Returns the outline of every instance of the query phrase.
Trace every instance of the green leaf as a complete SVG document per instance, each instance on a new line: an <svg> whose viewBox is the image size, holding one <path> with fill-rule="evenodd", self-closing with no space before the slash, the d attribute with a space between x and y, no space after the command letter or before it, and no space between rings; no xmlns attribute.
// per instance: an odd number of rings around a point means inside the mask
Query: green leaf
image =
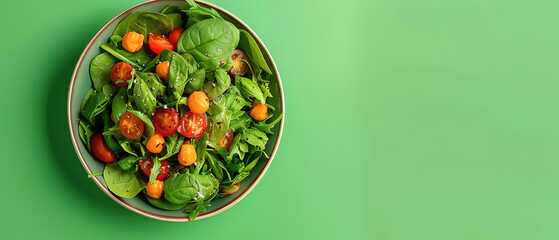
<svg viewBox="0 0 559 240"><path fill-rule="evenodd" d="M184 24L184 22L182 14L178 13L169 13L165 15L172 21L173 25L173 27L172 29L178 28L182 28Z"/></svg>
<svg viewBox="0 0 559 240"><path fill-rule="evenodd" d="M164 160L174 155L179 153L182 146L185 140L183 136L177 133L174 134L166 138L165 145L165 150L166 152L160 159Z"/></svg>
<svg viewBox="0 0 559 240"><path fill-rule="evenodd" d="M131 144L128 140L119 140L119 143L123 150L128 153L136 157L138 157L138 155L134 149Z"/></svg>
<svg viewBox="0 0 559 240"><path fill-rule="evenodd" d="M90 97L85 105L84 109L81 112L82 116L84 116L89 122L93 122L93 118L104 111L106 108L110 100L110 97L108 96L103 92L98 92Z"/></svg>
<svg viewBox="0 0 559 240"><path fill-rule="evenodd" d="M127 170L131 168L139 159L137 156L129 155L125 157L120 159L118 162L118 164L123 170Z"/></svg>
<svg viewBox="0 0 559 240"><path fill-rule="evenodd" d="M113 44L101 44L100 47L104 50L109 53L117 59L127 63L134 67L136 70L140 70L146 66L152 59L151 55L149 51L148 47L144 46L138 51L134 53L128 52L127 50L121 49L117 47Z"/></svg>
<svg viewBox="0 0 559 240"><path fill-rule="evenodd" d="M91 97L92 96L98 92L93 88L91 88L86 94L81 104L80 111L83 111L84 110L86 105L88 101Z"/></svg>
<svg viewBox="0 0 559 240"><path fill-rule="evenodd" d="M185 203L181 204L175 204L168 201L163 197L161 197L158 199L151 198L151 197L146 194L145 193L146 199L147 199L149 203L158 208L165 210L177 210L182 209L186 205Z"/></svg>
<svg viewBox="0 0 559 240"><path fill-rule="evenodd" d="M154 157L152 160L154 164L153 165L150 172L149 181L150 184L153 184L157 177L160 173L161 162L160 161L158 157Z"/></svg>
<svg viewBox="0 0 559 240"><path fill-rule="evenodd" d="M179 53L187 52L191 54L201 67L205 68L209 71L213 71L217 69L221 66L222 61L224 62L231 57L232 52L238 43L239 37L239 30L229 22L221 19L210 18L199 21L186 29L179 39L177 45L177 49Z"/></svg>
<svg viewBox="0 0 559 240"><path fill-rule="evenodd" d="M139 111L135 110L129 110L129 111L138 117L145 123L144 128L145 134L146 132L146 137L149 139L152 135L154 131L154 127L150 119L146 115Z"/></svg>
<svg viewBox="0 0 559 240"><path fill-rule="evenodd" d="M202 69L199 69L191 75L189 80L185 87L185 92L189 94L202 88L205 78L206 74L206 70L204 68L200 68Z"/></svg>
<svg viewBox="0 0 559 240"><path fill-rule="evenodd" d="M207 145L208 137L208 135L209 134L205 133L200 137L192 140L191 144L195 147L198 159L197 159L195 163L196 165L194 173L199 174L202 169L203 165L204 167L206 149Z"/></svg>
<svg viewBox="0 0 559 240"><path fill-rule="evenodd" d="M212 100L223 94L229 87L231 84L231 79L225 70L221 69L217 69L215 72L215 82L208 82L204 84L203 83L202 91L205 92L209 99Z"/></svg>
<svg viewBox="0 0 559 240"><path fill-rule="evenodd" d="M246 129L243 133L241 139L254 146L260 147L260 149L264 149L268 139L267 135L263 132L257 129L251 127L251 128Z"/></svg>
<svg viewBox="0 0 559 240"><path fill-rule="evenodd" d="M126 88L120 88L118 92L113 99L111 109L112 107L112 111L113 117L116 123L118 123L123 114L127 111L127 106L128 98Z"/></svg>
<svg viewBox="0 0 559 240"><path fill-rule="evenodd" d="M149 34L153 33L158 34L162 34L166 35L173 30L173 22L167 15L159 13L153 12L136 12L129 15L120 22L115 29L112 36L117 36L124 37L125 34L133 31L140 34L144 35L144 42L147 43L148 42Z"/></svg>
<svg viewBox="0 0 559 240"><path fill-rule="evenodd" d="M110 166L106 164L103 175L109 189L116 195L120 197L127 198L132 198L137 195L137 193L144 189L146 187L146 183L138 177L136 173L122 170L119 165Z"/></svg>
<svg viewBox="0 0 559 240"><path fill-rule="evenodd" d="M168 91L172 96L173 101L176 101L180 99L184 91L184 89L187 83L188 77L188 71L186 61L180 54L175 54L171 56L169 68L168 85Z"/></svg>
<svg viewBox="0 0 559 240"><path fill-rule="evenodd" d="M248 147L246 142L242 141L240 141L242 137L242 134L236 134L234 138L232 144L231 143L229 154L226 159L231 162L234 158L236 156L241 160L243 160L245 156L245 153L248 152Z"/></svg>
<svg viewBox="0 0 559 240"><path fill-rule="evenodd" d="M248 98L253 97L257 100L262 103L265 103L265 99L263 94L260 88L257 83L247 78L246 78L238 76L235 79L235 83L244 98Z"/></svg>
<svg viewBox="0 0 559 240"><path fill-rule="evenodd" d="M263 151L256 151L248 157L247 162L250 161L250 163L245 167L240 171L242 172L250 172L254 167L260 158L261 158Z"/></svg>
<svg viewBox="0 0 559 240"><path fill-rule="evenodd" d="M219 184L218 180L211 175L202 175L186 173L184 174L176 174L170 177L165 181L164 186L165 197L168 201L172 203L179 204L187 203L192 200L197 201L200 199L204 199L204 197L209 196L215 192Z"/></svg>
<svg viewBox="0 0 559 240"><path fill-rule="evenodd" d="M275 120L269 123L264 123L267 121L260 121L252 125L255 128L268 134L272 134L274 133L270 130L282 119L283 115L283 113L281 113Z"/></svg>
<svg viewBox="0 0 559 240"><path fill-rule="evenodd" d="M222 19L218 12L213 9L205 8L198 5L195 1L191 0L187 0L187 3L192 7L189 9L183 11L187 14L188 18L187 24L186 26L187 28L198 22L202 20L211 18Z"/></svg>
<svg viewBox="0 0 559 240"><path fill-rule="evenodd" d="M235 134L236 133L243 132L244 130L248 128L252 121L250 116L249 116L244 112L242 112L242 115L238 117L232 119L229 126Z"/></svg>
<svg viewBox="0 0 559 240"><path fill-rule="evenodd" d="M190 75L199 70L198 68L198 64L194 58L193 56L188 53L182 53L181 56L185 59L187 64L188 74Z"/></svg>
<svg viewBox="0 0 559 240"><path fill-rule="evenodd" d="M158 98L162 98L166 90L166 86L165 85L159 77L155 74L142 72L137 72L136 75L142 78L143 82L152 93L154 97Z"/></svg>
<svg viewBox="0 0 559 240"><path fill-rule="evenodd" d="M149 86L140 75L136 75L134 82L133 98L137 109L148 116L151 116L154 111L156 107L157 101L150 87Z"/></svg>
<svg viewBox="0 0 559 240"><path fill-rule="evenodd" d="M91 60L90 67L89 69L94 88L99 92L101 92L103 88L106 84L110 84L112 83L110 75L113 66L117 63L117 59L110 54L105 52L97 56Z"/></svg>
<svg viewBox="0 0 559 240"><path fill-rule="evenodd" d="M210 152L206 152L206 160L215 177L220 180L223 179L223 170L218 164L219 161L217 156L214 153Z"/></svg>
<svg viewBox="0 0 559 240"><path fill-rule="evenodd" d="M269 68L259 47L254 38L246 30L240 29L240 38L238 48L243 50L246 54L251 62L256 64L262 69L271 75L271 71Z"/></svg>
<svg viewBox="0 0 559 240"><path fill-rule="evenodd" d="M79 133L80 137L87 147L90 152L91 150L90 144L91 136L95 133L92 125L88 122L82 119L79 123Z"/></svg>

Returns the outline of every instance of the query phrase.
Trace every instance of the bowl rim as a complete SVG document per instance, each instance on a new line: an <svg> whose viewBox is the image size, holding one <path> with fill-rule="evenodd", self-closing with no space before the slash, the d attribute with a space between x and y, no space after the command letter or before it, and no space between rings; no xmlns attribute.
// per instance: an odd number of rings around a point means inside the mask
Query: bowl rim
<svg viewBox="0 0 559 240"><path fill-rule="evenodd" d="M225 211L235 205L250 193L261 179L269 167L280 144L285 118L285 108L283 88L280 76L275 63L267 48L254 31L240 19L233 14L218 6L201 0L194 0L200 4L212 8L236 21L250 33L254 37L256 42L264 49L263 53L267 55L272 65L272 71L277 76L279 95L282 113L284 114L279 124L279 130L277 140L274 145L268 160L253 182L239 195L219 208L199 214L195 220L202 220L216 215ZM139 7L157 2L185 2L180 0L150 0L135 5L121 12L106 23L93 37L86 46L79 58L73 72L70 83L68 92L67 109L68 123L73 146L84 168L88 174L93 174L78 146L78 142L74 135L74 130L72 127L71 103L74 92L74 84L77 78L78 71L83 63L86 55L92 47L94 43L107 28L119 18L130 13ZM172 222L187 222L191 221L187 216L183 217L169 216L154 213L137 208L124 201L112 193L108 188L103 185L99 179L100 176L93 176L92 179L103 192L120 205L138 214L157 220Z"/></svg>

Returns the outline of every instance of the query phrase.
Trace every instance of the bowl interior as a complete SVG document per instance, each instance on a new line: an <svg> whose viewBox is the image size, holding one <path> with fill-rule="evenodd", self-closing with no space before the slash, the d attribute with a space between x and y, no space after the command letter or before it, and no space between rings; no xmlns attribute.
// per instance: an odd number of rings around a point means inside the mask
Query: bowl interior
<svg viewBox="0 0 559 240"><path fill-rule="evenodd" d="M158 12L168 5L187 5L184 0L170 1L151 1L140 4L125 11L109 22L91 41L84 51L76 66L69 92L68 106L70 129L74 146L88 174L99 172L104 169L104 163L94 158L89 152L79 136L78 127L78 120L80 116L80 105L85 95L92 86L89 71L90 60L102 52L99 46L103 43L106 43L119 22L130 13L138 11L153 11ZM249 193L260 179L268 167L279 144L283 120L275 126L266 147L266 152L271 159L261 158L249 176L242 182L240 190L236 193L229 196L213 200L206 212L200 213L197 220L215 215L225 210L233 205ZM135 198L129 199L121 198L108 191L107 186L102 176L94 176L94 180L104 192L120 204L133 211L145 216L161 220L172 221L188 221L186 214L179 210L173 211L161 210L150 205L143 197L143 193L139 193ZM274 117L284 112L283 95L277 69L269 53L256 35L241 21L231 14L214 5L203 2L198 3L203 6L215 8L226 20L231 22L240 29L244 29L251 33L259 45L269 66L274 74L271 79L270 86L271 93L274 97L270 99L269 104L275 107Z"/></svg>

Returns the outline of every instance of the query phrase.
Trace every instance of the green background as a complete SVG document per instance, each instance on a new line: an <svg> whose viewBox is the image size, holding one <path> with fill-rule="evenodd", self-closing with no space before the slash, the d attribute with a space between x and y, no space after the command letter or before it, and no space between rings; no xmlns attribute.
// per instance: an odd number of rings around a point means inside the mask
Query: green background
<svg viewBox="0 0 559 240"><path fill-rule="evenodd" d="M559 107L559 36L558 1L435 1L380 0L376 1L311 1L211 0L242 19L258 34L273 56L282 78L285 93L286 119L282 141L272 165L258 186L236 206L214 217L191 223L169 223L154 220L132 213L111 200L87 177L71 145L66 117L66 104L69 81L77 59L90 39L107 21L140 0L56 1L2 1L0 9L3 33L0 42L1 103L2 151L0 237L24 238L95 239L373 239L559 239Z"/></svg>

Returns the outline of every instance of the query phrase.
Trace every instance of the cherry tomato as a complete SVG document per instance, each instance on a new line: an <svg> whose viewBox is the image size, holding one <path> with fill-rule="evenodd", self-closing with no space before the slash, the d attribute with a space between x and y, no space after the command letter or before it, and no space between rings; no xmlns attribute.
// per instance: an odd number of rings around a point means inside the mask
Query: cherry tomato
<svg viewBox="0 0 559 240"><path fill-rule="evenodd" d="M177 129L178 132L182 135L189 138L197 138L201 136L204 132L207 126L207 122L205 116L202 114L198 114L189 111L189 112L185 113L181 119L180 123Z"/></svg>
<svg viewBox="0 0 559 240"><path fill-rule="evenodd" d="M173 46L165 35L157 34L150 34L148 41L150 48L154 53L159 54L165 49L168 49L174 51L174 47Z"/></svg>
<svg viewBox="0 0 559 240"><path fill-rule="evenodd" d="M155 180L153 184L150 184L148 181L146 188L147 195L151 197L151 198L158 199L160 198L163 192L164 187L164 183L163 182L159 180Z"/></svg>
<svg viewBox="0 0 559 240"><path fill-rule="evenodd" d="M169 65L169 61L165 61L160 63L156 66L156 74L166 83L168 83Z"/></svg>
<svg viewBox="0 0 559 240"><path fill-rule="evenodd" d="M144 131L144 122L139 118L137 116L130 112L125 112L122 116L119 123L119 127L122 134L127 138L132 139L136 139L140 138Z"/></svg>
<svg viewBox="0 0 559 240"><path fill-rule="evenodd" d="M100 160L104 162L112 162L116 160L117 158L116 154L109 148L104 139L101 133L95 133L91 138L90 145L92 153Z"/></svg>
<svg viewBox="0 0 559 240"><path fill-rule="evenodd" d="M250 112L250 116L255 120L260 121L265 120L268 116L268 109L266 104L262 103L255 102L251 111Z"/></svg>
<svg viewBox="0 0 559 240"><path fill-rule="evenodd" d="M195 149L193 145L190 144L190 141L186 141L182 146L180 151L178 155L178 160L181 165L188 166L192 165L197 159L197 154Z"/></svg>
<svg viewBox="0 0 559 240"><path fill-rule="evenodd" d="M179 125L179 115L174 108L157 108L155 111L153 116L151 120L157 133L164 137L170 136L176 133L177 129Z"/></svg>
<svg viewBox="0 0 559 240"><path fill-rule="evenodd" d="M148 158L149 159L139 160L139 163L140 167L146 176L149 177L151 173L151 169L153 168L154 163L152 159ZM157 177L156 179L161 181L165 179L168 175L170 170L170 165L167 160L161 160L160 163L161 163L160 172Z"/></svg>
<svg viewBox="0 0 559 240"><path fill-rule="evenodd" d="M114 84L119 87L122 87L128 85L128 82L125 81L132 79L132 75L133 67L129 64L125 62L119 62L115 64L111 70L111 79Z"/></svg>
<svg viewBox="0 0 559 240"><path fill-rule="evenodd" d="M227 71L230 75L234 77L238 75L242 76L249 70L248 61L248 57L242 50L236 49L234 50L233 50L231 59L233 60L233 66Z"/></svg>
<svg viewBox="0 0 559 240"><path fill-rule="evenodd" d="M180 28L176 28L170 33L169 34L169 40L171 44L172 44L175 49L177 49L177 43L180 37L184 31L184 29Z"/></svg>
<svg viewBox="0 0 559 240"><path fill-rule="evenodd" d="M227 188L224 188L220 191L223 193L228 194L232 194L236 192L240 189L240 183L237 183Z"/></svg>
<svg viewBox="0 0 559 240"><path fill-rule="evenodd" d="M156 133L154 133L147 142L146 147L151 153L160 153L163 149L165 145L165 139L160 134Z"/></svg>
<svg viewBox="0 0 559 240"><path fill-rule="evenodd" d="M124 49L128 51L133 53L138 51L142 48L144 39L144 35L134 32L129 32L124 35L124 36L122 40L122 45Z"/></svg>
<svg viewBox="0 0 559 240"><path fill-rule="evenodd" d="M234 134L232 130L230 129L228 129L226 134L217 144L217 146L221 147L225 147L227 151L228 150L229 150L231 145L234 138Z"/></svg>
<svg viewBox="0 0 559 240"><path fill-rule="evenodd" d="M203 114L204 113L208 110L209 106L209 100L207 96L204 92L198 91L194 91L188 98L188 106L191 112L199 114Z"/></svg>

